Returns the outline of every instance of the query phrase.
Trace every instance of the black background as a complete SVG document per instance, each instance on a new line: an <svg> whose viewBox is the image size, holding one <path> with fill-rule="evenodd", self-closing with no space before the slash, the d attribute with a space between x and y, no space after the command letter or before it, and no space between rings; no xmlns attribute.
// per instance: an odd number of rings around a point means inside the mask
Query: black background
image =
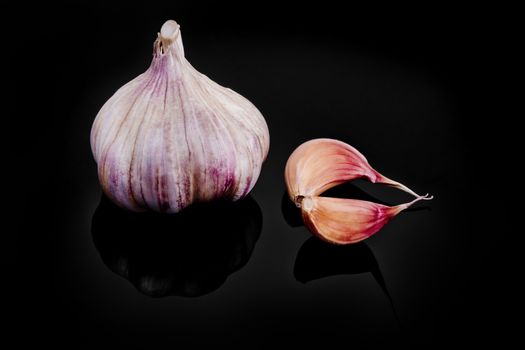
<svg viewBox="0 0 525 350"><path fill-rule="evenodd" d="M346 9L330 3L296 6L280 4L150 4L144 5L89 5L15 9L20 25L10 32L7 74L14 82L7 98L14 103L8 119L8 152L14 159L9 170L8 202L17 209L9 219L15 222L6 242L10 326L8 332L19 341L73 347L109 345L147 347L163 344L232 344L254 346L273 343L274 339L292 344L364 343L414 344L504 342L514 333L506 318L513 306L504 240L509 231L498 218L502 203L491 207L496 197L480 181L483 160L495 160L496 152L481 141L486 130L478 114L489 107L478 90L490 85L486 47L479 44L490 30L490 21L477 22L475 10L446 6L378 8L350 5ZM95 245L90 223L102 197L89 144L89 131L96 113L115 90L148 68L153 42L164 20L172 18L180 24L187 59L200 71L251 100L267 119L271 137L270 153L252 196L262 211L262 231L245 266L230 275L217 290L195 299L176 296L153 298L140 293L133 285L106 267ZM375 169L421 193L431 192L436 199L400 215L358 249L336 252L325 246L316 247L334 259L316 261L316 254L298 259L298 251L317 244L304 227L290 228L282 214L281 201L284 192L283 171L288 155L301 143L315 137L332 137L348 142L365 154ZM382 201L393 204L409 199L402 193L360 182L358 186ZM367 269L371 253L378 266L388 293ZM303 283L306 275L316 275L316 266L330 276ZM183 230L191 236L191 224Z"/></svg>

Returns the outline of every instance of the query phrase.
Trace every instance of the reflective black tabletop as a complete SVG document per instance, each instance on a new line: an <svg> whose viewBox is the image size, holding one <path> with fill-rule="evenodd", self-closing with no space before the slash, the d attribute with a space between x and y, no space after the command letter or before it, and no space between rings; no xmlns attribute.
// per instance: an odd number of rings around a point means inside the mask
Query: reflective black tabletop
<svg viewBox="0 0 525 350"><path fill-rule="evenodd" d="M370 344L430 345L455 339L463 345L495 335L505 327L494 319L504 319L496 300L501 300L506 279L494 263L501 242L488 219L483 223L471 218L491 216L483 202L492 198L477 186L478 197L470 197L472 173L467 170L478 158L469 148L475 141L469 133L472 118L468 92L470 48L464 44L463 20L448 18L446 29L438 18L411 18L364 12L341 13L335 8L312 12L247 11L239 17L215 5L200 16L198 6L123 7L98 7L66 8L67 15L33 16L41 29L31 42L32 52L38 52L38 70L34 58L26 54L18 60L30 70L21 73L24 79L36 73L31 89L42 92L30 100L18 93L17 104L29 106L32 123L19 159L32 156L31 164L17 175L27 185L18 216L16 243L11 261L12 332L21 343L37 338L43 344L53 344L75 348L176 346L181 343L237 345L248 348L276 344L301 345ZM144 71L150 63L152 41L164 20L174 17L182 26L186 56L194 67L222 85L232 88L253 102L265 116L271 134L270 151L257 184L247 199L234 203L220 202L196 206L176 216L128 213L102 195L89 143L90 126L101 105L122 85ZM288 156L301 142L318 137L338 138L358 148L378 171L422 193L432 193L435 198L403 212L371 238L351 246L333 246L312 236L285 194L283 171ZM411 197L388 187L358 181L332 189L331 195L396 205Z"/></svg>

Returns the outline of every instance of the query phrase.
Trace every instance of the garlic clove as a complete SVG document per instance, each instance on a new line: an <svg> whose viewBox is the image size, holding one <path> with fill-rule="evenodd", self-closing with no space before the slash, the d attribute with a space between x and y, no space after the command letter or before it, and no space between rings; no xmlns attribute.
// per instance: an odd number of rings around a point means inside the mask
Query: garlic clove
<svg viewBox="0 0 525 350"><path fill-rule="evenodd" d="M362 154L351 146L338 140L328 139L315 139L302 144L292 153L287 162L285 169L285 180L289 197L301 211L302 218L305 225L311 232L329 242L340 244L356 243L370 237L383 227L391 218L418 201L433 199L430 195L421 196L398 182L388 179L372 168ZM358 178L365 178L374 183L382 183L395 187L411 194L417 197L413 201L395 206L390 206L363 200L324 197L320 196L324 191L337 185Z"/></svg>
<svg viewBox="0 0 525 350"><path fill-rule="evenodd" d="M431 196L420 196L410 202L394 206L389 206L362 200L347 199L313 196L315 197L300 197L299 202L305 224L310 231L322 239L335 244L343 244L356 243L370 237L378 231L400 212L406 209L415 203L422 200L431 200Z"/></svg>
<svg viewBox="0 0 525 350"><path fill-rule="evenodd" d="M289 197L297 204L297 196L316 196L339 184L356 179L364 178L373 183L383 183L409 193L416 197L421 197L416 193L402 184L384 176L370 166L365 157L355 148L341 141L327 138L321 138L308 141L299 146L289 157L285 170L285 178Z"/></svg>
<svg viewBox="0 0 525 350"><path fill-rule="evenodd" d="M175 214L195 202L206 202L222 199L235 201L246 196L255 185L269 150L269 132L264 117L252 103L232 90L221 86L196 70L185 58L180 27L175 21L169 20L163 25L153 46L153 58L150 66L145 72L122 87L106 102L95 119L91 132L91 146L97 166L100 183L107 196L118 205L133 211L145 211L150 210Z"/></svg>

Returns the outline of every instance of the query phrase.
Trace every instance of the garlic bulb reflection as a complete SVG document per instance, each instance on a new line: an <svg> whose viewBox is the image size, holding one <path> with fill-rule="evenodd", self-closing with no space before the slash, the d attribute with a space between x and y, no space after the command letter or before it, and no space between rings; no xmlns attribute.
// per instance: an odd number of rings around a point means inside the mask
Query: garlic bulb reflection
<svg viewBox="0 0 525 350"><path fill-rule="evenodd" d="M171 213L179 211L194 202L206 202L221 198L235 200L246 196L255 184L269 149L269 132L264 118L254 105L231 89L222 87L194 69L185 58L179 26L176 22L170 20L163 25L154 44L153 60L148 70L118 90L105 104L97 115L91 131L91 146L98 168L99 179L105 193L115 202L121 206L134 211L152 210Z"/></svg>
<svg viewBox="0 0 525 350"><path fill-rule="evenodd" d="M152 297L161 297L172 295L187 297L194 297L207 294L219 288L230 276L244 267L248 262L255 249L261 233L263 216L258 203L250 195L235 202L217 200L213 202L193 205L179 213L171 215L162 215L154 212L136 213L120 209L103 195L93 215L91 230L94 245L104 263L110 270L126 279L142 293Z"/></svg>

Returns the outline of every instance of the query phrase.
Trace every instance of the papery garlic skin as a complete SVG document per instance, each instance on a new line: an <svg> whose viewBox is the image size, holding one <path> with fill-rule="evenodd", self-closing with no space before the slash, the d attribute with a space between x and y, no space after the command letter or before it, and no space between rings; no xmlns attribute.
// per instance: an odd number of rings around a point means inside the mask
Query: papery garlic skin
<svg viewBox="0 0 525 350"><path fill-rule="evenodd" d="M134 211L151 210L170 213L178 212L192 203L224 199L236 200L247 195L256 183L269 149L269 131L263 116L254 105L233 90L222 87L194 69L185 58L179 26L175 21L166 21L154 44L154 53L151 65L147 71L122 87L106 102L96 117L91 132L91 146L98 168L99 179L105 193L118 205Z"/></svg>
<svg viewBox="0 0 525 350"><path fill-rule="evenodd" d="M343 142L332 139L314 139L301 144L290 156L285 167L285 180L289 198L301 209L302 217L306 227L314 234L326 241L337 244L347 244L356 243L365 239L376 233L396 215L413 204L421 200L431 200L432 196L420 196L403 184L387 178L371 167L364 156L353 147ZM360 178L366 179L374 183L383 183L414 195L417 198L410 202L391 207L376 203L361 200L325 197L321 196L323 192L339 184Z"/></svg>

